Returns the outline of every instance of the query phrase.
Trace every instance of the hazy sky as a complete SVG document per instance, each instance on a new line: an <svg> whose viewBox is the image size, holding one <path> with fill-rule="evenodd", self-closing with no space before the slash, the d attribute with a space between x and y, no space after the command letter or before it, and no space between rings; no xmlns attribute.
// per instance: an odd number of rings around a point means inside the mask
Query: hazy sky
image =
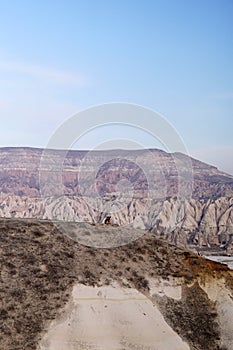
<svg viewBox="0 0 233 350"><path fill-rule="evenodd" d="M98 104L120 101L139 104L157 111L166 117L183 139L190 154L200 159L216 165L221 169L233 173L233 0L227 0L137 0L102 0L62 1L56 0L26 1L22 0L6 1L0 0L0 107L1 113L0 146L46 146L52 134L66 119L80 110ZM91 147L88 137L83 144L84 149ZM153 141L147 140L148 146L154 147Z"/></svg>

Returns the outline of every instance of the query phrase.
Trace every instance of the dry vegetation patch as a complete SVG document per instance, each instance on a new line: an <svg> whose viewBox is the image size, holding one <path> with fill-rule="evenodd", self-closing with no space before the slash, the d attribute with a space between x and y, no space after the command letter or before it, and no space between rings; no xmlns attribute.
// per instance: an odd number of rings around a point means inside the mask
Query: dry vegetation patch
<svg viewBox="0 0 233 350"><path fill-rule="evenodd" d="M135 241L120 247L109 249L88 247L75 242L64 235L50 222L40 222L33 220L0 219L0 342L4 350L20 349L31 350L36 349L40 334L51 319L55 318L59 311L65 304L69 298L73 283L81 283L94 286L107 284L117 280L121 285L134 287L149 297L149 286L148 279L159 276L166 280L170 276L182 278L188 283L192 282L199 276L212 273L218 275L227 274L228 284L232 286L232 277L224 266L213 262L208 262L193 253L188 252L157 238L148 233ZM180 304L167 299L165 303L174 315L170 322L174 329L175 320L178 325L175 329L183 336L182 329L191 312L195 312L196 307L195 298L191 298L191 290L186 289L187 298ZM219 338L213 311L213 317L209 319L210 325L203 330L202 338L212 336ZM193 334L198 331L198 319L204 315L207 307L212 307L207 299L198 291L203 300L197 322L191 327ZM184 318L178 316L185 310ZM194 342L191 334L188 341ZM85 224L90 231L91 225ZM118 230L115 226L112 230Z"/></svg>

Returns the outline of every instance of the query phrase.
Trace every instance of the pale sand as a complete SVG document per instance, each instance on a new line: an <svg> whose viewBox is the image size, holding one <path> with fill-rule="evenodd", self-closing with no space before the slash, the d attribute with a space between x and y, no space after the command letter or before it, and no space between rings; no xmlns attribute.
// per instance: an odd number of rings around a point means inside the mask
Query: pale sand
<svg viewBox="0 0 233 350"><path fill-rule="evenodd" d="M221 332L221 346L227 348L227 350L233 350L233 323L232 325L233 319L233 295L226 287L225 279L224 278L217 280L213 279L210 276L208 280L207 276L204 282L200 281L200 286L204 289L208 296L212 301L216 302L216 307L218 314Z"/></svg>
<svg viewBox="0 0 233 350"><path fill-rule="evenodd" d="M123 288L116 284L110 286L94 287L77 284L73 287L72 299L67 305L61 314L60 318L55 320L51 323L47 332L40 343L38 350L80 350L84 349L99 350L169 350L186 350L191 349L171 328L165 321L162 315L156 306L142 294L135 289Z"/></svg>
<svg viewBox="0 0 233 350"><path fill-rule="evenodd" d="M175 300L180 300L182 297L182 280L180 279L170 278L167 280L161 279L163 278L159 278L157 279L149 279L150 296L151 295L152 296L156 294L162 297L164 295L170 298L177 299Z"/></svg>

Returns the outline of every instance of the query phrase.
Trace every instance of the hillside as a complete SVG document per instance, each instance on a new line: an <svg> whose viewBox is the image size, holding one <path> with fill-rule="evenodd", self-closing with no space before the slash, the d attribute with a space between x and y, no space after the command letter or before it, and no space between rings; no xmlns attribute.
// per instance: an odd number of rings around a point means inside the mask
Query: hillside
<svg viewBox="0 0 233 350"><path fill-rule="evenodd" d="M148 232L134 242L123 246L110 249L88 247L75 242L64 235L51 223L42 223L32 220L1 219L0 224L0 238L1 242L0 257L1 268L0 291L1 295L0 308L0 337L3 350L22 349L26 350L41 349L52 350L52 340L48 337L46 347L43 345L52 320L57 321L64 313L63 308L70 303L75 288L79 296L83 294L81 286L93 287L93 294L103 291L107 292L106 285L115 290L119 295L135 291L151 305L148 310L156 310L174 336L185 344L184 349L214 350L219 349L233 349L232 327L233 305L232 301L233 285L233 273L224 265L208 261L193 253L188 252L157 238ZM151 347L132 345L127 337L124 346L119 345L119 349L157 349L156 344ZM117 234L118 227L99 226L103 232L107 229ZM97 227L86 223L81 229L87 229L94 232ZM156 328L156 319L149 315L148 323ZM78 347L78 349L97 349L87 344ZM63 343L62 349L74 349ZM105 344L101 349L111 349ZM103 308L108 301L107 293ZM81 320L80 327L86 327ZM129 323L129 336L132 329ZM227 306L228 312L224 311Z"/></svg>

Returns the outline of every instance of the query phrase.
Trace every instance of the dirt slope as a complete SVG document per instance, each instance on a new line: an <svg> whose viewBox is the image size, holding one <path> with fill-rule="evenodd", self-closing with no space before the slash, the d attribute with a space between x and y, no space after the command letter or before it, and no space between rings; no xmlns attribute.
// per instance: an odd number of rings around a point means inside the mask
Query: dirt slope
<svg viewBox="0 0 233 350"><path fill-rule="evenodd" d="M61 309L69 299L73 285L77 283L89 286L98 286L109 285L115 281L124 287L135 288L159 306L165 318L175 331L189 344L191 349L216 350L221 348L221 333L216 306L214 302L210 300L206 292L201 288L200 283L210 278L217 280L224 279L228 294L233 292L233 279L232 272L225 266L202 258L159 239L148 233L134 242L121 247L109 249L87 247L75 242L59 232L52 223L27 220L1 219L0 224L0 338L1 348L5 350L21 349L30 350L36 349L42 334L49 322L56 317ZM149 280L159 276L165 280L172 276L183 281L183 289L182 300L175 302L167 297L152 297L149 288ZM88 225L94 230L95 226ZM116 226L111 230L118 230Z"/></svg>

